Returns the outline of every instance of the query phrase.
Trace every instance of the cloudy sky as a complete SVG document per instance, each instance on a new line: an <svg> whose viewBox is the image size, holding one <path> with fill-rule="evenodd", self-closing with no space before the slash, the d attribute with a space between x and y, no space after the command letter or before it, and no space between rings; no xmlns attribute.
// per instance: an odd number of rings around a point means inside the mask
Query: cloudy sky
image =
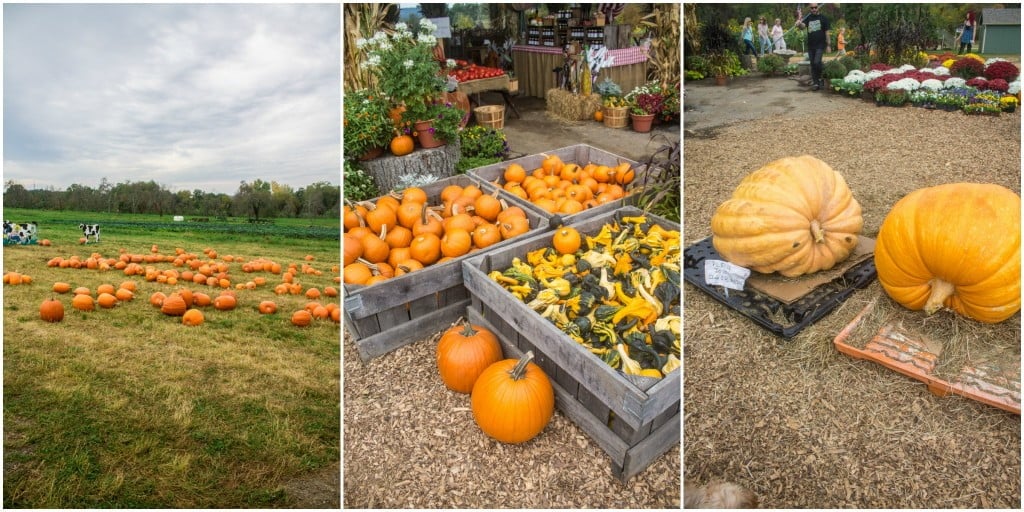
<svg viewBox="0 0 1024 512"><path fill-rule="evenodd" d="M104 176L112 184L128 181L155 181L173 191L198 189L233 194L242 180L276 181L297 188L319 181L340 183L340 16L338 4L211 4L4 4L3 9L3 181L13 180L27 188L54 188L62 190L75 183L97 187Z"/></svg>

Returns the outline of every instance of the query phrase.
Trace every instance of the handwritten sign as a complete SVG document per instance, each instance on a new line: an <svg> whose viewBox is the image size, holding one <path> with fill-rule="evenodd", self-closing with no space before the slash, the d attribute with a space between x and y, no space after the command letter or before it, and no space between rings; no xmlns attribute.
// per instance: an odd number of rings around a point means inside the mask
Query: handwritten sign
<svg viewBox="0 0 1024 512"><path fill-rule="evenodd" d="M743 290L745 282L750 273L749 269L732 264L727 261L707 259L705 262L705 282L710 285L724 286L726 289Z"/></svg>

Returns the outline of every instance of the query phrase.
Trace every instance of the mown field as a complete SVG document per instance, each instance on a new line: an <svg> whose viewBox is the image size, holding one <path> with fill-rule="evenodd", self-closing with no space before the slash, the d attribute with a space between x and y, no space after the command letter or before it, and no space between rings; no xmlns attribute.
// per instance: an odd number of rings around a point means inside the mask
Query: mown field
<svg viewBox="0 0 1024 512"><path fill-rule="evenodd" d="M170 216L103 216L91 213L4 210L4 219L39 222L39 238L51 240L53 246L6 246L3 252L4 273L14 271L31 276L31 284L3 286L4 414L4 507L59 508L212 508L305 506L311 477L333 484L333 504L339 499L336 467L340 457L339 324L327 319L314 319L308 328L291 325L291 314L312 302L304 294L310 288L341 287L334 281L339 263L338 219L316 220L298 219L251 225L244 219L205 223L173 223ZM48 267L53 257L88 259L93 253L118 260L121 254L151 255L155 244L159 255L190 254L205 264L214 259L203 250L214 249L237 296L238 308L227 312L204 306L205 323L194 327L183 326L181 318L164 315L147 300L155 292L169 293L184 288L216 296L222 288L180 281L174 285L117 270ZM83 312L71 308L71 294L54 293L51 286L58 281L95 290L100 285L135 281L135 300L118 303L114 308ZM40 320L39 304L52 296L63 302L66 317L58 324ZM80 245L79 222L102 224L101 243ZM301 293L278 295L273 291L291 265L295 265L294 282L301 284ZM282 272L244 272L242 262L260 258L281 264ZM140 263L159 272L190 269L162 261ZM263 300L274 300L279 308L275 314L261 315L256 306ZM261 276L267 282L252 289L234 289ZM322 296L318 302L338 304L339 298Z"/></svg>

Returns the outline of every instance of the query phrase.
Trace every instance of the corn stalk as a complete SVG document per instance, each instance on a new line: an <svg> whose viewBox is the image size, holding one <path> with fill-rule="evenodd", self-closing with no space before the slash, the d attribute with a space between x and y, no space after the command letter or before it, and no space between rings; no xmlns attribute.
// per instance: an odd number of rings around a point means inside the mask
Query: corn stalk
<svg viewBox="0 0 1024 512"><path fill-rule="evenodd" d="M681 39L681 29L680 6L677 2L670 4L658 4L652 12L642 18L641 24L653 34L650 48L648 52L648 61L653 69L652 78L674 89L680 85Z"/></svg>
<svg viewBox="0 0 1024 512"><path fill-rule="evenodd" d="M367 58L366 52L356 47L356 41L360 38L370 39L376 31L382 30L386 16L391 4L351 3L344 3L345 20L344 88L351 91L364 89L375 85L375 78L368 70L360 66Z"/></svg>

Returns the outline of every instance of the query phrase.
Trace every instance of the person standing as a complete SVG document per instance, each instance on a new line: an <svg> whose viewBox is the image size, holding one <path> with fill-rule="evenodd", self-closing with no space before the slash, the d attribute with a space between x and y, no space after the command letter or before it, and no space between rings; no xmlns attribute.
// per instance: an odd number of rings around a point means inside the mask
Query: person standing
<svg viewBox="0 0 1024 512"><path fill-rule="evenodd" d="M823 87L822 73L823 69L822 59L825 52L831 51L830 40L830 24L827 18L819 13L819 7L817 3L809 4L810 13L797 21L797 27L807 27L807 46L812 76L813 90L818 91Z"/></svg>
<svg viewBox="0 0 1024 512"><path fill-rule="evenodd" d="M759 20L757 28L760 46L760 56L763 57L766 52L771 52L771 44L769 36L769 31L766 19L762 16Z"/></svg>
<svg viewBox="0 0 1024 512"><path fill-rule="evenodd" d="M742 37L744 44L744 55L756 55L757 52L752 43L753 37L752 22L751 18L747 17L744 22L742 30Z"/></svg>
<svg viewBox="0 0 1024 512"><path fill-rule="evenodd" d="M785 33L781 25L781 19L776 18L770 34L774 44L774 50L787 50L784 38Z"/></svg>
<svg viewBox="0 0 1024 512"><path fill-rule="evenodd" d="M967 53L971 53L974 40L974 21L972 12L968 12L964 23L961 27L960 42L958 54L963 54L966 46Z"/></svg>

